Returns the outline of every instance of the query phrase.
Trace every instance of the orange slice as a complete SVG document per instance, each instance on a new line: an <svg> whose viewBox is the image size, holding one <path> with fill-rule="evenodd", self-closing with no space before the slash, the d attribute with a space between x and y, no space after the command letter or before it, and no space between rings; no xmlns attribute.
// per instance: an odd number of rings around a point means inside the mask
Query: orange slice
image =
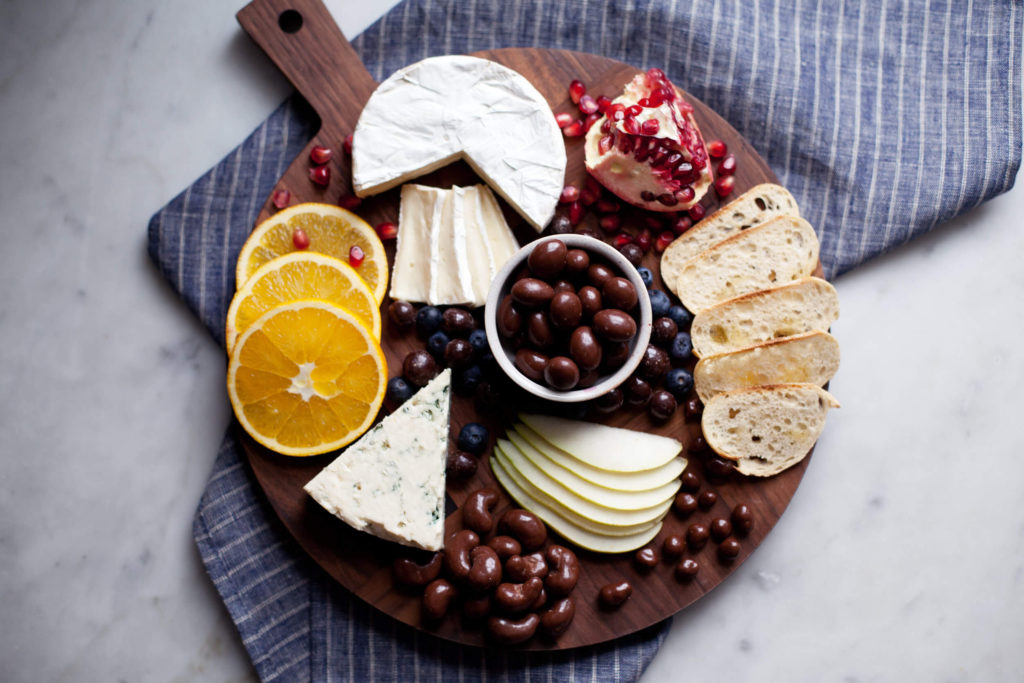
<svg viewBox="0 0 1024 683"><path fill-rule="evenodd" d="M259 267L278 256L297 251L293 237L296 229L301 229L308 240L308 250L333 256L348 263L350 251L354 246L360 247L366 256L356 270L368 285L379 303L383 301L388 285L388 265L383 245L373 228L356 215L338 206L316 203L302 203L280 211L258 225L244 244L238 259L236 271L236 288L241 289L247 279L253 275Z"/></svg>
<svg viewBox="0 0 1024 683"><path fill-rule="evenodd" d="M230 356L227 378L228 394L236 416L244 429L257 441L271 450L289 456L310 456L337 449L355 440L372 425L383 401L388 374L384 354L370 331L352 314L341 308L322 301L306 300L284 304L272 309L251 324L238 339Z"/></svg>
<svg viewBox="0 0 1024 683"><path fill-rule="evenodd" d="M271 309L284 303L307 299L318 299L340 306L356 316L379 342L381 333L381 318L379 304L368 286L351 266L336 258L315 252L297 251L274 259L264 264L246 281L233 298L227 314L226 333L226 347L230 351L238 337L257 319Z"/></svg>

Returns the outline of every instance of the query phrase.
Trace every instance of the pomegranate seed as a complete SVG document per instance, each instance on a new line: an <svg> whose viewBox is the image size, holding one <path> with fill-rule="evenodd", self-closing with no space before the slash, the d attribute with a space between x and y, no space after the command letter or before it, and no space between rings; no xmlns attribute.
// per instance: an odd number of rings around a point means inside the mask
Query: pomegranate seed
<svg viewBox="0 0 1024 683"><path fill-rule="evenodd" d="M586 87L580 80L573 80L569 86L569 94L573 103L578 105L582 97L586 92Z"/></svg>
<svg viewBox="0 0 1024 683"><path fill-rule="evenodd" d="M664 93L661 89L653 90L648 98L648 106L652 108L656 108L663 104L666 98Z"/></svg>
<svg viewBox="0 0 1024 683"><path fill-rule="evenodd" d="M626 117L626 107L621 103L614 103L608 106L608 116L614 121L623 121Z"/></svg>
<svg viewBox="0 0 1024 683"><path fill-rule="evenodd" d="M667 78L664 73L661 69L656 68L652 68L647 71L647 75L650 80L655 81L663 81Z"/></svg>
<svg viewBox="0 0 1024 683"><path fill-rule="evenodd" d="M656 252L660 253L665 251L670 244L674 241L674 236L672 232L666 231L659 235L654 245Z"/></svg>
<svg viewBox="0 0 1024 683"><path fill-rule="evenodd" d="M629 106L626 111L627 117L635 117L642 113L643 108L636 104Z"/></svg>
<svg viewBox="0 0 1024 683"><path fill-rule="evenodd" d="M362 199L354 195L344 195L339 200L339 205L344 208L349 210L353 210L361 205Z"/></svg>
<svg viewBox="0 0 1024 683"><path fill-rule="evenodd" d="M602 133L609 134L612 130L612 123L611 119L606 118L602 124L600 129Z"/></svg>
<svg viewBox="0 0 1024 683"><path fill-rule="evenodd" d="M651 152L651 140L638 140L638 142L634 154L634 158L638 161L643 161L648 157Z"/></svg>
<svg viewBox="0 0 1024 683"><path fill-rule="evenodd" d="M597 202L597 210L603 213L618 213L621 209L621 203L608 199L602 199Z"/></svg>
<svg viewBox="0 0 1024 683"><path fill-rule="evenodd" d="M655 200L655 196L653 192L647 191L641 191L641 197L644 201L651 202Z"/></svg>
<svg viewBox="0 0 1024 683"><path fill-rule="evenodd" d="M661 217L656 215L647 215L643 217L645 225L650 229L654 230L658 230L662 229L663 225L663 221ZM670 216L672 214L667 214Z"/></svg>
<svg viewBox="0 0 1024 683"><path fill-rule="evenodd" d="M697 222L701 220L705 215L705 211L704 207L700 204L696 204L689 209L688 214L692 221Z"/></svg>
<svg viewBox="0 0 1024 683"><path fill-rule="evenodd" d="M568 204L576 201L579 199L580 193L579 189L575 186L571 185L566 185L560 194L559 203Z"/></svg>
<svg viewBox="0 0 1024 683"><path fill-rule="evenodd" d="M679 203L675 196L671 193L664 193L657 196L657 201L662 204L666 206L673 206Z"/></svg>
<svg viewBox="0 0 1024 683"><path fill-rule="evenodd" d="M323 186L328 186L330 179L330 169L326 164L321 166L316 166L310 169L309 174L312 181L317 184Z"/></svg>
<svg viewBox="0 0 1024 683"><path fill-rule="evenodd" d="M602 113L607 113L608 109L611 104L611 99L604 95L600 95L596 100L598 107L598 111Z"/></svg>
<svg viewBox="0 0 1024 683"><path fill-rule="evenodd" d="M584 122L584 131L588 133L591 128L602 116L600 113L595 112L588 115Z"/></svg>
<svg viewBox="0 0 1024 683"><path fill-rule="evenodd" d="M650 101L649 99L645 97L637 101L638 105L644 108L648 108L652 105L650 105Z"/></svg>
<svg viewBox="0 0 1024 683"><path fill-rule="evenodd" d="M691 227L693 223L688 214L677 218L672 226L673 231L678 235L683 233Z"/></svg>
<svg viewBox="0 0 1024 683"><path fill-rule="evenodd" d="M348 260L349 264L354 268L358 268L363 262L365 258L365 254L362 248L357 245L354 245L350 248Z"/></svg>
<svg viewBox="0 0 1024 683"><path fill-rule="evenodd" d="M562 112L555 115L556 123L560 129L562 129L571 124L574 120L571 114Z"/></svg>
<svg viewBox="0 0 1024 683"><path fill-rule="evenodd" d="M351 155L353 146L353 136L354 135L350 134L344 138L343 145L343 149L346 154Z"/></svg>
<svg viewBox="0 0 1024 683"><path fill-rule="evenodd" d="M310 245L310 241L308 236L302 228L294 228L292 235L293 244L296 250L306 250Z"/></svg>
<svg viewBox="0 0 1024 683"><path fill-rule="evenodd" d="M610 135L604 135L599 141L598 145L599 153L603 155L607 153L612 147L614 142L614 138Z"/></svg>
<svg viewBox="0 0 1024 683"><path fill-rule="evenodd" d="M286 208L290 202L291 198L291 192L285 189L274 190L272 197L272 203L278 210Z"/></svg>
<svg viewBox="0 0 1024 683"><path fill-rule="evenodd" d="M735 180L734 176L729 175L727 176L722 176L715 180L714 184L716 192L720 198L724 198L733 192L735 184Z"/></svg>
<svg viewBox="0 0 1024 683"><path fill-rule="evenodd" d="M584 187L594 193L599 198L603 190L602 185L593 176L588 174L585 178Z"/></svg>
<svg viewBox="0 0 1024 683"><path fill-rule="evenodd" d="M636 235L635 242L645 253L650 250L652 241L651 230L645 228Z"/></svg>
<svg viewBox="0 0 1024 683"><path fill-rule="evenodd" d="M588 187L583 189L580 194L580 202L585 206L591 206L600 199L600 191L596 191L593 189Z"/></svg>
<svg viewBox="0 0 1024 683"><path fill-rule="evenodd" d="M568 138L573 138L582 136L584 132L583 121L579 120L575 120L569 125L562 129L563 135Z"/></svg>
<svg viewBox="0 0 1024 683"><path fill-rule="evenodd" d="M616 248L620 248L625 245L634 243L633 237L628 234L624 233L619 233L613 240L613 244Z"/></svg>
<svg viewBox="0 0 1024 683"><path fill-rule="evenodd" d="M571 225L576 226L582 219L584 212L584 207L580 202L576 201L571 203L569 206L569 210L568 215Z"/></svg>
<svg viewBox="0 0 1024 683"><path fill-rule="evenodd" d="M687 203L692 201L695 197L695 191L691 186L687 186L675 192L676 199L681 203Z"/></svg>
<svg viewBox="0 0 1024 683"><path fill-rule="evenodd" d="M376 231L379 237L383 240L388 240L395 239L397 236L398 228L393 222L382 222L376 226Z"/></svg>
<svg viewBox="0 0 1024 683"><path fill-rule="evenodd" d="M644 121L641 125L641 131L644 135L653 136L659 132L660 126L658 120L652 118Z"/></svg>
<svg viewBox="0 0 1024 683"><path fill-rule="evenodd" d="M635 118L626 118L623 125L625 132L631 135L636 135L640 134L641 130L641 126L637 122Z"/></svg>
<svg viewBox="0 0 1024 683"><path fill-rule="evenodd" d="M707 151L712 158L722 158L727 152L727 145L721 140L713 140L707 144Z"/></svg>
<svg viewBox="0 0 1024 683"><path fill-rule="evenodd" d="M681 183L691 183L699 177L699 173L694 168L690 162L683 161L676 166L673 172L673 176Z"/></svg>
<svg viewBox="0 0 1024 683"><path fill-rule="evenodd" d="M329 162L333 154L331 149L321 145L315 145L310 152L310 158L313 163L319 165L325 164Z"/></svg>
<svg viewBox="0 0 1024 683"><path fill-rule="evenodd" d="M634 142L634 138L630 136L626 135L621 135L618 141L618 146L620 150L624 154L628 154L632 152Z"/></svg>
<svg viewBox="0 0 1024 683"><path fill-rule="evenodd" d="M592 114L598 112L598 106L596 100L589 95L584 94L580 99L578 105L581 112L585 114Z"/></svg>
<svg viewBox="0 0 1024 683"><path fill-rule="evenodd" d="M724 176L734 174L736 169L736 159L733 154L729 154L720 162L717 168L718 174Z"/></svg>
<svg viewBox="0 0 1024 683"><path fill-rule="evenodd" d="M600 228L606 232L614 232L620 229L622 225L622 221L621 216L614 214L610 214L601 217L598 222Z"/></svg>

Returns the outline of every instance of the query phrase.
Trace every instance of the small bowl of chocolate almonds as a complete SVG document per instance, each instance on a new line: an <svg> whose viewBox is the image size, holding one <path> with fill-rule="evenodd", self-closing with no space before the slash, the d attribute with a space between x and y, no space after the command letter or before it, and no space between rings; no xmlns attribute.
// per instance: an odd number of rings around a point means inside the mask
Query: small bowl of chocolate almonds
<svg viewBox="0 0 1024 683"><path fill-rule="evenodd" d="M484 317L488 343L500 367L519 386L538 397L559 402L582 402L601 396L625 381L641 362L651 334L652 318L650 298L637 269L613 247L590 236L569 234L541 238L520 249L497 274L488 293Z"/></svg>

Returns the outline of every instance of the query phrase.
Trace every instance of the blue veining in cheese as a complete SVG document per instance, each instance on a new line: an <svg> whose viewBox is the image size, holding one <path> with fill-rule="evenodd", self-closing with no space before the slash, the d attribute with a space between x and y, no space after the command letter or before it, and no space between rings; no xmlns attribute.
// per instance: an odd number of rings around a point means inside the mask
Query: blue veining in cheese
<svg viewBox="0 0 1024 683"><path fill-rule="evenodd" d="M451 371L446 369L401 406L349 447L305 486L305 490L324 508L354 528L387 540L427 550L440 550L443 545L445 486L445 472L448 450Z"/></svg>

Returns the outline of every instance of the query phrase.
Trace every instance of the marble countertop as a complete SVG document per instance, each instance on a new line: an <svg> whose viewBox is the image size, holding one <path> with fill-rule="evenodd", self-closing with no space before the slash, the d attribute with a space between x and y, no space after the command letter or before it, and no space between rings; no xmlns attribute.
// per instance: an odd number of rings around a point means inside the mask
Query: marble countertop
<svg viewBox="0 0 1024 683"><path fill-rule="evenodd" d="M225 357L159 276L145 252L145 227L151 214L241 141L290 91L290 86L236 25L237 0L114 3L97 0L72 3L5 2L0 11L6 29L0 64L0 191L3 195L3 246L0 250L0 382L5 389L0 412L0 679L7 681L234 681L255 679L252 667L192 545L190 523L230 413L224 387ZM1019 428L1024 361L1023 188L1014 191L837 280L843 312L833 331L843 345L842 367L830 387L844 407L834 413L790 508L762 547L721 587L676 618L667 643L644 676L645 683L677 680L980 681L1019 680L1024 660L1024 431ZM355 35L385 8L340 0L331 4L346 35Z"/></svg>

